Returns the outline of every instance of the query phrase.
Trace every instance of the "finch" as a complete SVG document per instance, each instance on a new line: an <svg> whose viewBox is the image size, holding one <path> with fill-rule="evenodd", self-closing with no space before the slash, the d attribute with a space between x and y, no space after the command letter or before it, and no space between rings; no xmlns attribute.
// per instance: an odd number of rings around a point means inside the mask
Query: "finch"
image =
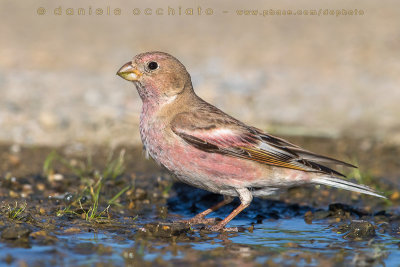
<svg viewBox="0 0 400 267"><path fill-rule="evenodd" d="M158 163L164 166L182 182L224 196L224 200L187 221L192 224L210 223L213 219L205 219L207 215L232 201L234 197L239 197L241 204L223 220L208 228L212 231L223 231L229 229L225 227L236 215L249 206L253 198L267 196L287 187L311 184L320 184L385 198L369 187L344 180L344 175L322 164L328 163L356 167L348 163L313 153L283 139L268 134L257 128L248 125L234 118L197 96L193 88L190 75L183 64L171 55L161 52L146 52L138 55L120 68L117 74L126 80L133 82L143 103L140 119L140 135L146 152Z"/></svg>

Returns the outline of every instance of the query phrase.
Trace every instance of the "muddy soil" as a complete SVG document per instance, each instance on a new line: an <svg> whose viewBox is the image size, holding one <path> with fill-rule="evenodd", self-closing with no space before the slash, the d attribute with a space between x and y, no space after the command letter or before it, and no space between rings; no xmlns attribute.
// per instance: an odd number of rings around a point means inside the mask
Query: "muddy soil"
<svg viewBox="0 0 400 267"><path fill-rule="evenodd" d="M359 171L343 170L350 178L379 189L389 200L385 200L334 189L314 186L292 188L285 192L267 199L255 199L251 205L228 225L238 227L240 232L218 233L207 231L204 225L188 226L178 221L189 218L219 201L222 197L174 181L167 171L150 160L146 160L140 147L121 147L113 149L78 145L59 147L24 147L8 144L0 145L0 265L15 266L112 266L116 265L139 266L186 266L190 264L198 266L336 266L351 265L360 266L393 265L400 261L400 202L399 181L400 165L398 158L400 148L368 140L363 140L293 137L288 139L309 149L355 163L361 167ZM238 200L211 215L222 219L238 204Z"/></svg>

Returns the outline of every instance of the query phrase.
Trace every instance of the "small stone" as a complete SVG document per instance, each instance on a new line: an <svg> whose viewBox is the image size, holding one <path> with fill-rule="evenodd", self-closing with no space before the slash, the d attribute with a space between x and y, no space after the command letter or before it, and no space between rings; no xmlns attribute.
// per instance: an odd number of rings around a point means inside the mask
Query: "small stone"
<svg viewBox="0 0 400 267"><path fill-rule="evenodd" d="M358 220L354 220L348 225L349 231L349 232L345 234L344 239L360 240L373 238L376 235L375 228L371 223L367 221Z"/></svg>
<svg viewBox="0 0 400 267"><path fill-rule="evenodd" d="M52 174L48 176L48 178L49 182L58 181L62 181L64 178L62 174L61 174L55 173L57 174Z"/></svg>
<svg viewBox="0 0 400 267"><path fill-rule="evenodd" d="M64 233L77 233L81 232L81 229L80 228L72 227L73 228L69 228L64 231Z"/></svg>
<svg viewBox="0 0 400 267"><path fill-rule="evenodd" d="M28 184L23 184L22 189L25 193L32 193L32 185Z"/></svg>
<svg viewBox="0 0 400 267"><path fill-rule="evenodd" d="M45 189L45 185L42 183L38 183L37 182L36 187L39 191L44 191Z"/></svg>
<svg viewBox="0 0 400 267"><path fill-rule="evenodd" d="M191 230L189 225L182 223L149 223L144 226L144 231L142 232L150 233L155 236L160 237L170 237L175 236L184 235Z"/></svg>
<svg viewBox="0 0 400 267"><path fill-rule="evenodd" d="M68 192L66 194L65 192L64 198L65 199L63 199L66 204L70 204L72 203L74 198L73 194L72 194Z"/></svg>
<svg viewBox="0 0 400 267"><path fill-rule="evenodd" d="M48 234L46 232L42 230L43 231L40 231L34 232L30 234L31 237L36 238L40 236L44 236Z"/></svg>
<svg viewBox="0 0 400 267"><path fill-rule="evenodd" d="M1 234L1 238L9 240L14 240L22 238L27 238L31 232L31 230L26 227L22 226L23 225L20 225L16 226L11 226L4 229Z"/></svg>
<svg viewBox="0 0 400 267"><path fill-rule="evenodd" d="M304 221L308 224L312 224L312 221L314 217L312 212L311 211L307 211L304 216Z"/></svg>
<svg viewBox="0 0 400 267"><path fill-rule="evenodd" d="M145 199L147 195L146 191L140 188L137 188L135 191L135 199L137 200L141 200Z"/></svg>
<svg viewBox="0 0 400 267"><path fill-rule="evenodd" d="M9 193L10 197L14 198L18 198L21 196L19 194L12 190L10 190Z"/></svg>
<svg viewBox="0 0 400 267"><path fill-rule="evenodd" d="M247 230L251 233L255 232L254 231L254 225L251 225L250 228L249 226Z"/></svg>
<svg viewBox="0 0 400 267"><path fill-rule="evenodd" d="M399 191L395 191L390 197L390 200L395 201L399 200L400 199L400 195Z"/></svg>

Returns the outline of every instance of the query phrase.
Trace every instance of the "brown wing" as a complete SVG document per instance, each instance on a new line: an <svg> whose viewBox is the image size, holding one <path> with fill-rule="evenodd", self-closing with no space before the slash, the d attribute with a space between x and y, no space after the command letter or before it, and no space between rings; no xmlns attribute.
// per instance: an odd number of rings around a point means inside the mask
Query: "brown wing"
<svg viewBox="0 0 400 267"><path fill-rule="evenodd" d="M268 135L253 127L249 127L212 106L208 109L202 108L198 109L194 112L178 114L172 121L172 131L190 144L199 149L212 153L219 153L255 161L274 166L313 172L320 172L333 175L345 176L336 171L317 163L318 159L325 162L330 162L343 164L351 166L352 165L326 157L317 155L307 151L282 139ZM315 160L307 160L307 156L311 157Z"/></svg>
<svg viewBox="0 0 400 267"><path fill-rule="evenodd" d="M253 128L258 134L262 140L264 142L282 149L286 149L291 151L295 153L299 156L304 159L313 161L321 163L326 163L330 164L343 165L348 167L357 168L357 167L353 165L346 162L325 156L313 153L289 142L281 138L270 135L265 133L260 130L253 127Z"/></svg>

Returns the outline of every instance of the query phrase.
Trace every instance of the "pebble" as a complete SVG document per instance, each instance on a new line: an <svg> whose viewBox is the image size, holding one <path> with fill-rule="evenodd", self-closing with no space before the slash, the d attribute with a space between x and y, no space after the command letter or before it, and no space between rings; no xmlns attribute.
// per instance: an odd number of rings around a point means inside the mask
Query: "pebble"
<svg viewBox="0 0 400 267"><path fill-rule="evenodd" d="M36 186L36 188L40 191L44 191L46 187L45 188L45 184L41 183L37 183Z"/></svg>
<svg viewBox="0 0 400 267"><path fill-rule="evenodd" d="M313 213L311 211L307 211L304 216L304 221L308 224L312 224L312 221L314 217Z"/></svg>
<svg viewBox="0 0 400 267"><path fill-rule="evenodd" d="M399 200L400 199L400 195L399 191L395 191L390 197L390 200L395 201Z"/></svg>
<svg viewBox="0 0 400 267"><path fill-rule="evenodd" d="M183 235L191 230L189 225L182 223L149 223L144 226L142 232L150 233L158 237L169 237Z"/></svg>
<svg viewBox="0 0 400 267"><path fill-rule="evenodd" d="M147 195L146 191L140 188L137 188L135 191L135 199L137 200L141 200L145 199Z"/></svg>
<svg viewBox="0 0 400 267"><path fill-rule="evenodd" d="M48 178L49 182L58 181L62 181L64 178L65 177L61 174L55 173L57 174L52 174L48 176Z"/></svg>
<svg viewBox="0 0 400 267"><path fill-rule="evenodd" d="M22 238L27 238L31 232L32 231L28 228L24 226L20 225L16 226L10 226L4 229L1 234L1 238L9 240L14 240Z"/></svg>
<svg viewBox="0 0 400 267"><path fill-rule="evenodd" d="M77 233L81 232L81 229L80 228L72 227L73 228L69 228L64 231L64 233Z"/></svg>
<svg viewBox="0 0 400 267"><path fill-rule="evenodd" d="M19 194L12 190L10 190L9 193L10 197L14 198L18 198L21 196Z"/></svg>
<svg viewBox="0 0 400 267"><path fill-rule="evenodd" d="M376 234L374 225L367 221L358 220L354 220L347 226L349 230L344 236L345 239L360 240L373 238Z"/></svg>

